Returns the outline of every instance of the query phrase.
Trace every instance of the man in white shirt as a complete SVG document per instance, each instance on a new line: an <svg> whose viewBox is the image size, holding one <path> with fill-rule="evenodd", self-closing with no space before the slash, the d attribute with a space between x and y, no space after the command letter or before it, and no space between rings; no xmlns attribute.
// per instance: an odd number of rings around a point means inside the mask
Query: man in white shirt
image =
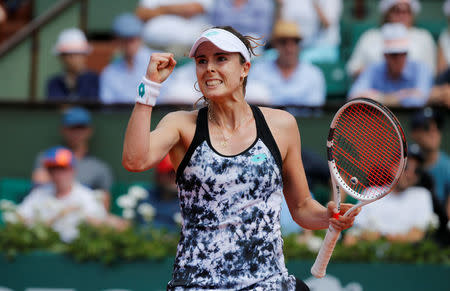
<svg viewBox="0 0 450 291"><path fill-rule="evenodd" d="M98 225L102 223L113 222L109 218L107 213L102 203L101 199L97 199L90 189L82 185L75 181L75 172L74 167L76 160L73 154L69 149L62 147L55 147L46 151L42 162L50 174L51 183L39 186L32 191L19 206L17 212L25 224L32 225L38 223L43 223L48 225L60 234L61 239L66 242L70 242L78 237L78 225L83 222ZM112 219L116 222L119 220Z"/></svg>
<svg viewBox="0 0 450 291"><path fill-rule="evenodd" d="M300 43L302 39L298 26L295 22L280 20L275 24L272 35L272 45L276 49L278 56L276 60L262 60L255 63L249 75L249 79L248 84L260 83L264 85L269 89L271 97L270 105L283 106L323 106L326 100L326 88L325 79L321 70L315 66L299 59L299 53L301 49Z"/></svg>

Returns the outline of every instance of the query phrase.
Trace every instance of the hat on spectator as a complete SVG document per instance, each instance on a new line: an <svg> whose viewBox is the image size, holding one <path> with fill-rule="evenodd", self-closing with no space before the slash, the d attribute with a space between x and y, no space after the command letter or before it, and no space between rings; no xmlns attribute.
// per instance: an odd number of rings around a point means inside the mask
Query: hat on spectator
<svg viewBox="0 0 450 291"><path fill-rule="evenodd" d="M419 1L417 0L381 0L379 4L379 8L382 13L383 14L384 14L395 5L405 3L410 5L411 9L414 14L418 14L419 13L421 9L421 5Z"/></svg>
<svg viewBox="0 0 450 291"><path fill-rule="evenodd" d="M174 170L173 166L170 159L169 155L165 155L167 156L158 164L157 169L157 173L161 174L165 174L170 172Z"/></svg>
<svg viewBox="0 0 450 291"><path fill-rule="evenodd" d="M66 148L61 146L57 146L49 149L44 152L44 156L42 162L44 167L72 167L74 166L76 161L72 151Z"/></svg>
<svg viewBox="0 0 450 291"><path fill-rule="evenodd" d="M69 28L62 31L59 35L55 46L53 50L54 54L58 55L63 54L86 54L90 53L92 49L88 42L84 33L80 29L76 28Z"/></svg>
<svg viewBox="0 0 450 291"><path fill-rule="evenodd" d="M85 109L81 107L72 107L63 112L62 121L63 126L69 127L78 126L89 126L91 123L91 114Z"/></svg>
<svg viewBox="0 0 450 291"><path fill-rule="evenodd" d="M276 22L272 31L272 39L287 38L294 38L301 39L302 37L297 23L295 22L288 21L282 20L280 20Z"/></svg>
<svg viewBox="0 0 450 291"><path fill-rule="evenodd" d="M123 13L118 16L114 19L113 26L113 30L114 34L120 37L127 38L136 37L140 37L142 32L143 24L141 20L131 13Z"/></svg>
<svg viewBox="0 0 450 291"><path fill-rule="evenodd" d="M402 53L408 52L409 46L409 37L407 28L403 24L399 23L386 23L381 28L384 44L383 51L385 54Z"/></svg>
<svg viewBox="0 0 450 291"><path fill-rule="evenodd" d="M441 115L439 111L430 107L425 107L414 113L412 117L411 116L410 125L412 130L423 128L427 127L429 125L430 121L434 121L436 124L439 130L441 130L443 126L444 122L443 116Z"/></svg>
<svg viewBox="0 0 450 291"><path fill-rule="evenodd" d="M450 17L450 0L446 0L443 5L443 10L446 17Z"/></svg>

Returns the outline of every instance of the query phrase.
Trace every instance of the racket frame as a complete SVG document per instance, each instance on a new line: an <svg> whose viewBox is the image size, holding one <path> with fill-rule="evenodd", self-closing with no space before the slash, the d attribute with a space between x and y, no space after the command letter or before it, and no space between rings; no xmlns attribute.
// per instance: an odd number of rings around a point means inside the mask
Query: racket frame
<svg viewBox="0 0 450 291"><path fill-rule="evenodd" d="M333 190L333 199L337 206L336 213L340 212L341 189L351 196L360 201L348 210L343 216L347 216L358 208L380 199L390 193L398 181L405 168L407 160L407 145L404 133L400 124L394 114L388 108L373 100L365 98L355 98L342 106L336 113L331 123L327 143L328 166L330 170ZM388 120L392 122L399 138L402 155L398 169L391 186L388 190L380 194L367 197L362 196L351 188L339 174L332 152L334 143L333 138L335 130L335 126L344 110L355 103L364 104L374 107L385 115ZM320 279L325 276L328 263L340 234L340 231L335 230L330 224L325 238L315 262L311 269L311 274Z"/></svg>

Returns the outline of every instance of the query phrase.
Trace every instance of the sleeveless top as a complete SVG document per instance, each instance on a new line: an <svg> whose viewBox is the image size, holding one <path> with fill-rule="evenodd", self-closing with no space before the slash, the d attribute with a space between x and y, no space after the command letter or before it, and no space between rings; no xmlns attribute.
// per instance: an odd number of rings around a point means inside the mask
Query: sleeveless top
<svg viewBox="0 0 450 291"><path fill-rule="evenodd" d="M172 279L168 284L168 290L295 290L295 278L289 275L285 266L283 251L283 242L280 229L280 216L283 188L281 171L282 165L281 154L259 107L251 106L257 129L257 137L251 146L239 154L231 156L226 156L216 151L211 144L208 127L207 108L200 109L198 113L195 136L177 171L177 185L183 222L173 272Z"/></svg>

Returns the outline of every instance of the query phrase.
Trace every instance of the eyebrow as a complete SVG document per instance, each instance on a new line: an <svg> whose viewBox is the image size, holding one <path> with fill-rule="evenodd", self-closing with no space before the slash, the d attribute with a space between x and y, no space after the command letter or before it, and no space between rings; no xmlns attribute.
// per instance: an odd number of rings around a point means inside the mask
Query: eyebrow
<svg viewBox="0 0 450 291"><path fill-rule="evenodd" d="M215 53L214 56L224 55L228 55L231 53L225 52L217 52L219 53ZM196 58L204 58L207 56L203 55L199 55L199 56L194 57Z"/></svg>

